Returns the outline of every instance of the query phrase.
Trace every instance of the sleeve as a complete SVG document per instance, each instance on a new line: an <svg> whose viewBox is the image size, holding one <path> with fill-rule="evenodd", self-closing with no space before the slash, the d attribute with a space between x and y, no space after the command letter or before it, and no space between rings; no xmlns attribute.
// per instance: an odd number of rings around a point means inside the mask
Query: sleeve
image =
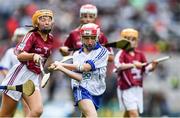
<svg viewBox="0 0 180 118"><path fill-rule="evenodd" d="M142 52L141 54L141 61L142 63L146 63L147 61L147 60L144 54Z"/></svg>
<svg viewBox="0 0 180 118"><path fill-rule="evenodd" d="M142 52L141 54L141 61L142 63L146 63L147 61L147 60L144 54ZM148 66L143 66L142 71L143 72L148 73L149 72L149 68L146 67Z"/></svg>
<svg viewBox="0 0 180 118"><path fill-rule="evenodd" d="M10 69L11 63L11 56L10 49L8 49L5 54L1 60L0 64L3 68Z"/></svg>
<svg viewBox="0 0 180 118"><path fill-rule="evenodd" d="M89 63L91 65L92 71L97 70L95 69L100 68L106 66L107 66L108 56L108 52L106 48L102 48L100 52L101 53L98 53L95 57L91 59L86 61L86 63Z"/></svg>
<svg viewBox="0 0 180 118"><path fill-rule="evenodd" d="M64 46L67 46L69 48L73 48L73 35L74 34L70 33L66 40L64 44Z"/></svg>
<svg viewBox="0 0 180 118"><path fill-rule="evenodd" d="M33 34L31 33L29 33L26 35L25 36L21 42L17 45L15 50L16 54L18 52L24 51L29 52L29 51L32 47L34 42L33 39Z"/></svg>
<svg viewBox="0 0 180 118"><path fill-rule="evenodd" d="M119 67L123 61L122 50L120 50L116 55L114 59L114 64L116 68L120 68Z"/></svg>
<svg viewBox="0 0 180 118"><path fill-rule="evenodd" d="M99 38L99 42L100 44L104 44L108 43L108 39L107 38L104 34L104 33L101 32Z"/></svg>

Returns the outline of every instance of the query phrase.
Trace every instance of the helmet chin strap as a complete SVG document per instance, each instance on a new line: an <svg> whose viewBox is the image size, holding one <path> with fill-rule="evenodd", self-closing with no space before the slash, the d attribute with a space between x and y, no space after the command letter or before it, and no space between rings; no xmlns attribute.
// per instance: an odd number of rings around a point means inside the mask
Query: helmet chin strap
<svg viewBox="0 0 180 118"><path fill-rule="evenodd" d="M51 31L51 29L42 29L38 31L42 32L44 34L49 34Z"/></svg>

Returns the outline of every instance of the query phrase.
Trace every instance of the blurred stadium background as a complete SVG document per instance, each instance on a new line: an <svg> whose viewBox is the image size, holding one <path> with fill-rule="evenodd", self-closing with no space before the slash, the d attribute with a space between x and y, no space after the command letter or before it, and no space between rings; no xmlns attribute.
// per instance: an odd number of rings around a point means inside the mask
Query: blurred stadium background
<svg viewBox="0 0 180 118"><path fill-rule="evenodd" d="M55 26L52 33L53 33L56 39L54 46L54 52L51 60L61 60L62 57L58 51L58 49L63 43L70 31L79 25L79 9L82 4L90 3L96 5L98 9L98 16L97 23L101 26L103 31L108 38L109 42L118 40L120 32L123 28L130 27L137 28L140 32L139 48L146 54L148 60L150 60L167 55L172 55L171 59L159 65L157 70L153 73L151 73L145 77L144 86L144 113L140 116L152 117L150 116L160 117L164 116L175 117L180 117L180 104L179 100L180 96L180 32L180 0L0 0L0 60L6 50L13 45L10 40L15 29L20 26L31 25L31 16L37 9L46 8L53 10L55 14ZM44 102L44 112L42 117L48 117L52 116L57 117L75 117L79 116L78 110L74 108L72 99L69 79L65 79L64 75L58 72L52 74L51 78L46 88L42 90ZM116 94L116 74L112 73L113 65L111 62L108 67L108 74L106 79L107 83L107 89L103 98L103 107L98 112L99 116L106 117L121 116L118 105ZM21 105L19 105L16 115L17 117L22 116ZM4 76L0 75L1 82ZM116 55L117 49L113 49Z"/></svg>

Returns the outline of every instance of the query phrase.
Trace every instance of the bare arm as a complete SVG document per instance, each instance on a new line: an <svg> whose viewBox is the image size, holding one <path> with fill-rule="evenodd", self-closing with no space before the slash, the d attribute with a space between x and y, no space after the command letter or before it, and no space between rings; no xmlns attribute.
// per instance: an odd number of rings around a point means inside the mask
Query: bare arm
<svg viewBox="0 0 180 118"><path fill-rule="evenodd" d="M146 72L150 72L155 70L158 64L158 62L154 61L153 62L149 64L145 67L146 71Z"/></svg>
<svg viewBox="0 0 180 118"><path fill-rule="evenodd" d="M24 51L22 52L17 55L17 59L20 61L25 61L32 60L36 63L38 63L40 59L41 61L42 57L38 54L34 53L28 53Z"/></svg>
<svg viewBox="0 0 180 118"><path fill-rule="evenodd" d="M82 75L80 74L67 69L61 65L63 63L59 63L55 62L56 63L53 63L50 65L48 69L51 70L58 70L64 73L71 78L76 79L74 80L81 81L82 79ZM73 65L72 63L71 65Z"/></svg>
<svg viewBox="0 0 180 118"><path fill-rule="evenodd" d="M65 68L69 70L77 70L76 67L77 69L77 65L73 64L63 63L60 64ZM59 61L58 63L60 63ZM55 63L56 63L56 62L55 61Z"/></svg>
<svg viewBox="0 0 180 118"><path fill-rule="evenodd" d="M85 63L81 65L69 64L65 63L61 63L62 66L67 69L71 70L75 70L83 72L83 71L86 72L90 71L91 69L91 65L87 63Z"/></svg>
<svg viewBox="0 0 180 118"><path fill-rule="evenodd" d="M129 69L135 67L135 65L131 63L125 63L127 64L123 63L119 66L117 68L116 66L116 71L124 70Z"/></svg>
<svg viewBox="0 0 180 118"><path fill-rule="evenodd" d="M133 63L120 63L122 64L118 67L115 67L118 69L116 71L124 70L129 69L136 67L137 68L141 68L145 66L146 64L147 63L142 63L138 61L134 61Z"/></svg>
<svg viewBox="0 0 180 118"><path fill-rule="evenodd" d="M34 53L21 52L21 54L20 52L17 56L17 59L20 61L24 61L33 60L34 54Z"/></svg>

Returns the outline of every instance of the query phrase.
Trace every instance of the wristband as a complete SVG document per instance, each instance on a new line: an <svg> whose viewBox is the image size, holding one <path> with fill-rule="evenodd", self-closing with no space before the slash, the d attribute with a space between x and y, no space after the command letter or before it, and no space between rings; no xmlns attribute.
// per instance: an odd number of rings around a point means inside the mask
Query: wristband
<svg viewBox="0 0 180 118"><path fill-rule="evenodd" d="M80 72L82 72L84 68L82 64L77 65L77 68L76 69Z"/></svg>

